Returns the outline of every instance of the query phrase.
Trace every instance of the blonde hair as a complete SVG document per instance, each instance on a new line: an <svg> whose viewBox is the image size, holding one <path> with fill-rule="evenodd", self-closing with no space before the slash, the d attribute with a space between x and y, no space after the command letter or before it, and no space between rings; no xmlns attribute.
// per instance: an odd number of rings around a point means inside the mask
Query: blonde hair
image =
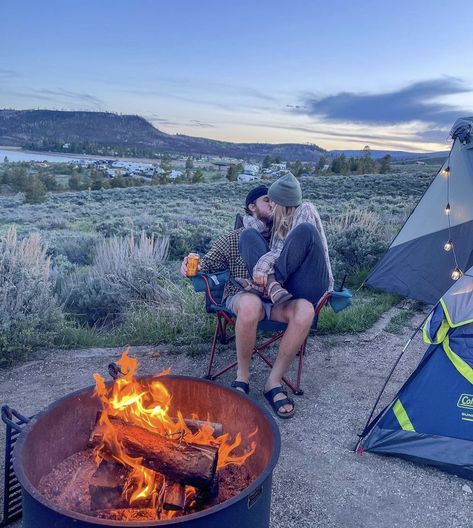
<svg viewBox="0 0 473 528"><path fill-rule="evenodd" d="M276 204L273 210L273 229L272 240L276 234L280 239L284 240L292 227L294 217L294 213L298 206L284 206Z"/></svg>

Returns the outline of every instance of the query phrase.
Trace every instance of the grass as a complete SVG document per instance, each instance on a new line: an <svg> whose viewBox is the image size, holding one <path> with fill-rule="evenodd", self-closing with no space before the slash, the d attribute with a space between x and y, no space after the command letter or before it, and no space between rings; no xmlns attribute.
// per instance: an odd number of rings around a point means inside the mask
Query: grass
<svg viewBox="0 0 473 528"><path fill-rule="evenodd" d="M406 326L411 327L410 323L412 319L416 312L411 309L402 310L402 311L394 316L393 316L388 324L385 329L387 332L395 334L400 334Z"/></svg>
<svg viewBox="0 0 473 528"><path fill-rule="evenodd" d="M317 330L318 334L343 334L364 332L370 328L377 322L381 315L400 301L400 297L392 294L375 292L364 289L359 292L354 293L352 306L336 314L328 307L323 310L320 315Z"/></svg>

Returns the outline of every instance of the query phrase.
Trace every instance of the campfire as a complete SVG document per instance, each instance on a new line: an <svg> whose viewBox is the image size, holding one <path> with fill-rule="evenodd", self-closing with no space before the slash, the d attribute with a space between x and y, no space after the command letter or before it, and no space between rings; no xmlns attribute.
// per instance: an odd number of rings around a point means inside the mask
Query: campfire
<svg viewBox="0 0 473 528"><path fill-rule="evenodd" d="M89 432L87 448L72 454L58 464L39 481L39 489L46 497L59 506L104 519L127 521L144 520L166 520L202 511L240 493L257 477L248 470L246 462L257 451L258 426L243 439L241 433L231 434L225 430L225 424L212 420L210 415L184 414L173 403L173 392L166 383L168 371L141 380L136 377L137 361L125 352L116 363L121 374L110 386L99 374L94 374L96 384L94 396L99 398L102 407L97 413L96 420Z"/></svg>

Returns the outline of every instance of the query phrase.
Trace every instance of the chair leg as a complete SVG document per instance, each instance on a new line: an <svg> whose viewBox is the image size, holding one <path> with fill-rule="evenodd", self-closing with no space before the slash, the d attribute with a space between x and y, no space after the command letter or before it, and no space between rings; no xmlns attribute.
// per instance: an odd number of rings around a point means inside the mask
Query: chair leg
<svg viewBox="0 0 473 528"><path fill-rule="evenodd" d="M212 375L212 369L216 350L217 346L217 342L223 331L220 316L217 316L217 322L212 342L210 358L208 366L207 374L203 377L210 380L214 379Z"/></svg>
<svg viewBox="0 0 473 528"><path fill-rule="evenodd" d="M302 345L299 354L299 358L297 370L296 387L295 385L296 391L293 393L297 395L302 395L303 391L300 386L302 373L302 369L303 359L306 352L307 337L306 339Z"/></svg>

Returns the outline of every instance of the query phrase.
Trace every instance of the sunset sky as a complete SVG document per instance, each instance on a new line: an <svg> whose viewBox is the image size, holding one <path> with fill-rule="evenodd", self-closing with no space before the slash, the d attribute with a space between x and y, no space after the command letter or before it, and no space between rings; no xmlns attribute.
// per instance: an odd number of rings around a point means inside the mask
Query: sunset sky
<svg viewBox="0 0 473 528"><path fill-rule="evenodd" d="M473 114L473 56L470 43L473 4L433 0L399 0L394 3L366 0L297 1L263 0L228 2L213 0L80 0L72 3L61 0L2 1L2 25L0 33L0 108L30 109L95 110L141 115L163 131L239 142L314 143L328 149L373 147L401 150L446 150L449 129L457 117Z"/></svg>

